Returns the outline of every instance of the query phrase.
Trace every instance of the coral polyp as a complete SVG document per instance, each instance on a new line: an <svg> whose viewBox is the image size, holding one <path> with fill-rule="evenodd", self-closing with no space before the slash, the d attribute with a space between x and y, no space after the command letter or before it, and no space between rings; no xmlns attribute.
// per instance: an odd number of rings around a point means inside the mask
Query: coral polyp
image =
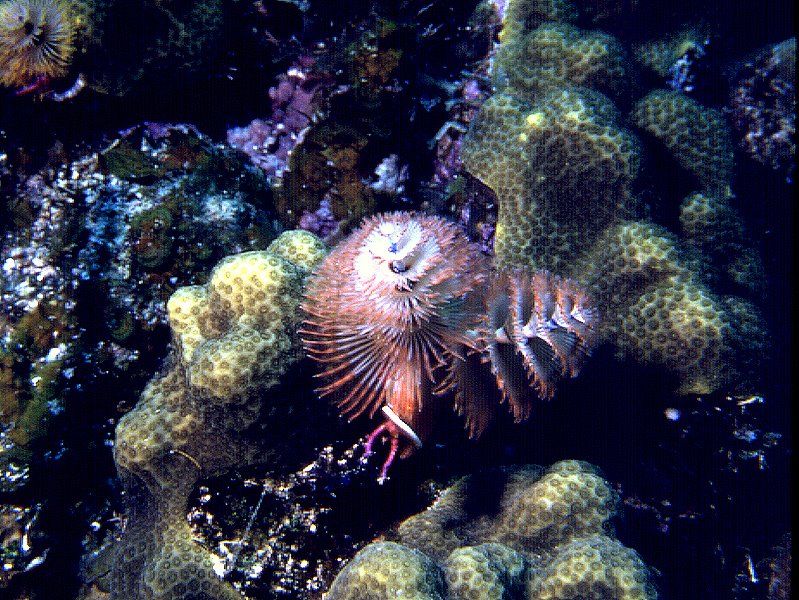
<svg viewBox="0 0 799 600"><path fill-rule="evenodd" d="M60 77L66 74L70 64L74 50L74 25L71 21L68 4L60 0L11 0L0 5L0 84L12 87L22 87L34 85L40 81Z"/></svg>
<svg viewBox="0 0 799 600"><path fill-rule="evenodd" d="M330 382L319 390L322 395L334 395L344 417L354 418L364 413L372 416L382 407L389 420L378 428L370 441L387 432L392 438L392 457L397 453L400 440L413 444L402 448L400 455L405 456L429 434L433 393L442 385L439 370L460 354L458 349L473 346L474 340L467 334L480 320L479 302L475 293L485 280L487 271L479 251L454 224L440 217L398 212L370 217L320 264L309 284L303 306L307 316L301 335L309 355L325 366L321 375Z"/></svg>

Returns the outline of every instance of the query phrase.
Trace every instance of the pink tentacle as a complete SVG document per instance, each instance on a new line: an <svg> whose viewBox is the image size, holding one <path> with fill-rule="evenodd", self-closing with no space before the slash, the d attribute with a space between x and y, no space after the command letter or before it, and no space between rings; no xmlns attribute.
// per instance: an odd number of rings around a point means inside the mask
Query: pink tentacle
<svg viewBox="0 0 799 600"><path fill-rule="evenodd" d="M50 82L50 78L41 74L30 84L15 91L15 96L21 96L30 94L35 92L44 91L48 86Z"/></svg>
<svg viewBox="0 0 799 600"><path fill-rule="evenodd" d="M389 428L390 422L384 422L375 429L368 437L365 444L364 451L364 456L369 457L373 452L372 447L375 441L383 432L387 432L390 434Z"/></svg>
<svg viewBox="0 0 799 600"><path fill-rule="evenodd" d="M387 479L387 473L397 454L399 447L399 440L398 436L392 436L390 450L382 467L380 475L377 481L381 486Z"/></svg>

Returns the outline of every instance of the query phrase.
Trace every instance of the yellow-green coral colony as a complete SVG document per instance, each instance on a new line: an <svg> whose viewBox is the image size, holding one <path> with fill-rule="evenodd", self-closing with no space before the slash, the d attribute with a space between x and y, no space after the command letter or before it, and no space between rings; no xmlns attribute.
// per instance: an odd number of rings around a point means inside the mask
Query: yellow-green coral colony
<svg viewBox="0 0 799 600"><path fill-rule="evenodd" d="M739 215L735 212L727 199L716 195L694 192L686 197L681 203L679 219L681 235L690 246L697 249L709 258L714 266L721 271L723 275L747 291L756 294L765 287L765 275L762 261L757 251L752 247L743 222Z"/></svg>
<svg viewBox="0 0 799 600"><path fill-rule="evenodd" d="M335 580L327 597L331 600L383 600L388 597L475 599L482 600L596 598L611 600L640 600L658 598L651 571L635 551L622 545L614 536L612 520L619 508L619 499L597 469L587 463L566 460L545 469L534 466L508 468L463 478L444 491L432 507L405 520L397 529L394 542L376 542L360 551Z"/></svg>
<svg viewBox="0 0 799 600"><path fill-rule="evenodd" d="M654 90L635 103L627 120L620 114L613 101L630 91L630 63L620 43L605 33L581 30L573 25L577 18L556 1L509 0L493 79L498 90L484 103L463 142L462 157L466 170L496 192L499 204L494 244L496 266L501 268L544 269L579 280L595 298L602 317L600 337L612 342L620 352L676 374L680 392L707 393L720 389L756 390L758 368L739 369L740 353L752 352L764 360L762 336L752 328L736 328L728 300L709 289L709 264L748 293L763 287L762 267L730 205L734 154L729 129L722 114L675 90ZM648 147L644 144L661 145L696 183L697 192L686 199L681 216L684 241L645 221L640 221L639 175ZM704 221L725 225L725 252L699 232ZM709 253L710 262L697 259L688 250Z"/></svg>
<svg viewBox="0 0 799 600"><path fill-rule="evenodd" d="M633 185L639 170L639 143L631 133L620 125L621 118L611 101L601 94L582 88L567 88L547 92L533 104L521 99L508 90L496 94L487 101L473 123L463 147L463 161L467 170L494 190L499 198L499 213L495 240L496 264L501 267L542 268L561 274L568 274L580 252L603 230L615 221L631 214L634 203Z"/></svg>
<svg viewBox="0 0 799 600"><path fill-rule="evenodd" d="M630 84L628 57L622 45L607 33L581 30L567 23L545 23L519 38L504 43L498 51L496 62L497 70L520 97L533 99L545 92L570 86L581 86L591 88L615 97L621 96L629 90Z"/></svg>
<svg viewBox="0 0 799 600"><path fill-rule="evenodd" d="M642 130L651 135L666 147L684 169L694 175L703 191L725 197L729 195L734 164L734 150L731 131L720 111L703 106L693 99L677 91L655 90L637 102L631 114L631 120Z"/></svg>
<svg viewBox="0 0 799 600"><path fill-rule="evenodd" d="M136 407L118 422L114 455L119 474L126 488L129 507L128 526L119 545L112 574L114 598L195 598L198 589L211 598L239 598L237 591L216 577L210 555L194 542L185 517L188 497L198 478L267 459L272 449L268 442L253 444L241 436L242 432L255 421L263 407L263 395L301 355L295 332L300 320L298 309L305 277L326 252L324 244L314 236L301 230L283 233L264 251L253 251L227 257L216 266L207 285L178 288L166 306L173 333L175 355L169 370L150 381ZM287 401L275 399L271 410L279 410Z"/></svg>
<svg viewBox="0 0 799 600"><path fill-rule="evenodd" d="M11 444L15 461L63 430L51 411L66 400L68 425L80 418L98 431L84 445L112 445L121 501L88 502L80 511L101 525L84 537L84 549L112 539L102 586L88 581L79 598L110 595L110 600L232 600L277 595L334 600L647 600L657 598L656 571L615 536L615 518L631 510L648 528L621 539L642 539L661 526L642 555L665 571L680 562L657 554L659 541L726 514L735 495L725 493L732 465L760 463L759 430L747 429L756 404L731 396L758 392L770 338L757 305L766 290L763 264L735 207L735 157L726 110L705 105L706 88L674 85L673 64L708 43L705 30L695 25L651 41L647 32L664 28L637 18L641 30L619 36L591 28L591 15L631 16L640 0L490 0L479 5L483 18L431 17L449 3L420 3L419 21L440 19L441 29L384 20L376 14L342 29L350 9L315 23L318 4L304 1L0 0L0 104L57 120L120 103L109 95L139 94L123 105L155 115L181 92L241 90L251 94L235 113L253 110L279 94L250 87L294 60L297 79L331 76L319 88L274 180L251 185L264 195L252 203L205 173L224 171L232 179L251 176L225 153L205 154L193 133L166 154L155 150L173 128L155 120L135 127L148 130L92 157L96 167L59 166L73 150L53 148L46 168L31 177L14 153L18 131L0 132L0 183L24 190L8 231L64 232L42 221L76 220L61 244L14 243L0 270L3 299L31 290L0 318L0 361L0 454ZM533 442L490 435L454 459L435 450L401 471L386 490L371 486L371 443L387 435L392 443L382 476L395 456L404 458L429 440L451 439L438 407L458 412L471 439L481 435L501 410L523 422L568 378L577 376L591 351L600 342L644 367L626 382L656 386L673 404L642 409L666 433L645 442L642 468L613 485L591 464L566 459L549 466L505 466L450 479L476 461L526 460L544 440L557 453L592 426L584 415L600 415L598 444L623 427L630 397L603 404L602 386L574 386L562 406L547 407L549 431ZM436 181L423 199L385 191L382 167L395 159L398 171L417 142L446 111L454 119L439 130L450 148L452 187L461 186L469 232L498 216L490 261L457 224L434 212L454 212ZM710 449L707 462L727 462L707 479L698 464L699 504L696 514L647 495L650 469L669 483L685 471L657 471L664 450L692 448L702 410L729 420L731 438ZM170 354L127 415L128 394L102 408L102 431L75 399L87 376L105 385L111 378L84 341L103 346L105 363L163 348L166 317L172 338ZM51 573L64 559L37 530L54 512L45 504L31 507L28 528L0 523L0 558L16 543L29 569L13 583ZM276 504L297 502L279 521L250 501L254 487L219 512L218 476L257 469L265 493L286 472L298 484L275 485ZM271 233L254 243L243 227L311 227L329 213L324 229L337 241L364 217L363 227L331 250L312 233L288 230L263 250L229 255L210 268L221 253L267 246ZM328 407L310 395L315 372L344 418L385 417L364 444L355 427L327 429ZM765 560L753 554L749 564L724 563L741 588L765 591ZM122 279L139 282L104 299L86 336L74 337L101 284ZM326 531L350 523L347 505L369 495L376 507L357 534ZM67 77L93 89L92 96L57 106L14 97L32 91L52 100L68 99ZM430 507L409 517L380 499L396 491L401 500L436 495ZM100 228L107 197L112 197L118 234L80 248ZM57 472L76 455L67 439L59 456L29 462L31 471ZM406 36L424 48L451 41L451 61L436 63L406 46ZM72 256L118 248L118 271ZM74 284L51 310L46 302L50 277ZM416 110L407 136L383 120L406 114L406 100ZM295 539L308 533L313 550L298 542L288 554L275 542L277 529ZM212 213L231 235L223 244L204 235ZM170 188L168 177L186 169L199 171L190 185ZM167 291L159 298L137 305L145 281ZM407 162L414 192L428 153ZM63 120L55 135L70 140L82 123ZM70 180L64 205L46 202L49 193ZM236 474L228 499L253 483ZM275 8L295 21L273 30ZM379 206L419 209L372 216ZM328 29L349 43L311 37ZM478 63L475 36L482 48L497 45ZM69 322L73 298L81 310L76 323ZM314 511L336 521L296 518ZM219 524L198 523L204 508ZM286 127L283 114L263 129ZM245 530L242 507L255 509ZM595 18L617 32L619 20ZM327 45L346 58L329 61ZM138 17L130 35L115 35ZM551 428L559 419L578 428ZM370 167L391 151L374 175ZM515 437L538 429L515 427Z"/></svg>

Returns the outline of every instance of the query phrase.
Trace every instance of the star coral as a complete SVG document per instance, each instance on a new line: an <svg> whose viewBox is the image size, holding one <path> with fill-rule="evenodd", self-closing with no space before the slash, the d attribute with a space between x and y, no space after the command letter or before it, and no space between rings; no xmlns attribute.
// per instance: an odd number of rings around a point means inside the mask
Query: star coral
<svg viewBox="0 0 799 600"><path fill-rule="evenodd" d="M653 90L635 103L625 120L619 111L630 91L645 81L623 83L615 74L634 74L618 42L606 34L579 30L570 24L574 19L549 14L558 2L510 1L494 66L495 93L481 106L463 138L460 155L464 169L495 194L498 207L494 237L494 265L500 269L545 269L576 280L591 292L603 317L596 336L612 343L621 354L672 373L680 393L710 393L717 390L756 394L761 385L765 329L757 307L739 298L719 296L730 285L750 295L764 285L760 261L732 207L735 160L731 131L722 112L674 90ZM663 209L652 185L660 168L659 154L665 150L690 178L670 178L696 190L686 200L680 214L684 240L646 232L652 228L644 216L650 208ZM488 417L468 411L476 399L463 380L463 409L470 427L481 427ZM518 398L530 393L517 377L504 384L503 391L518 389ZM483 376L481 392L491 393L492 382ZM732 314L747 314L745 325ZM536 75L542 68L549 79Z"/></svg>
<svg viewBox="0 0 799 600"><path fill-rule="evenodd" d="M495 599L512 600L594 598L622 600L650 600L658 597L653 574L636 551L621 544L614 535L614 520L620 509L619 497L597 468L581 461L563 460L545 469L532 465L509 467L481 472L461 478L443 492L432 506L404 520L391 535L395 542L378 541L363 548L339 574L328 592L329 600L352 599L375 600L399 596L418 599Z"/></svg>
<svg viewBox="0 0 799 600"><path fill-rule="evenodd" d="M729 196L734 166L734 149L731 132L723 113L719 110L704 106L695 100L677 91L654 90L635 104L629 120L665 147L680 165L694 176L703 191L724 197Z"/></svg>
<svg viewBox="0 0 799 600"><path fill-rule="evenodd" d="M392 448L383 470L383 475L396 454L405 457L429 434L433 406L432 395L447 380L438 376L440 369L458 356L457 348L475 346L467 331L477 326L480 316L475 290L484 282L486 275L483 258L456 225L439 217L397 212L367 218L359 229L343 242L320 264L308 286L303 306L307 316L301 335L309 355L326 367L320 375L330 382L319 390L323 395L334 394L344 416L352 419L364 413L373 416L381 407L389 420L375 431L369 443L385 432L392 436ZM404 444L400 452L400 435Z"/></svg>
<svg viewBox="0 0 799 600"><path fill-rule="evenodd" d="M521 97L533 100L539 95L554 89L561 90L567 85L582 86L600 91L614 98L623 97L630 87L630 70L626 53L620 42L610 35L599 31L583 31L567 23L546 23L510 43L502 45L497 54L497 69Z"/></svg>
<svg viewBox="0 0 799 600"><path fill-rule="evenodd" d="M496 193L499 203L495 240L495 262L498 267L544 268L558 273L567 273L581 252L607 227L635 209L634 183L639 172L640 148L634 136L622 126L620 114L608 98L591 90L567 87L546 93L532 103L506 91L496 93L483 105L463 141L462 158L466 170Z"/></svg>
<svg viewBox="0 0 799 600"><path fill-rule="evenodd" d="M299 320L298 307L305 278L326 250L320 240L306 231L287 231L263 251L244 252L227 257L216 266L207 285L179 287L167 304L175 352L165 372L151 379L135 408L118 421L113 455L126 493L127 523L121 540L109 549L114 560L111 575L112 598L189 599L240 599L233 587L216 577L212 556L194 541L186 516L189 496L199 478L222 473L233 467L280 461L280 457L298 457L296 436L305 430L299 424L307 418L307 412L274 390L282 376L299 357L299 345L294 332ZM251 435L260 418L279 425L265 439Z"/></svg>
<svg viewBox="0 0 799 600"><path fill-rule="evenodd" d="M75 32L73 23L70 17L67 3L60 0L13 0L0 5L0 84L12 87L22 87L36 85L39 80L55 78L65 75L70 64L74 48L73 40Z"/></svg>

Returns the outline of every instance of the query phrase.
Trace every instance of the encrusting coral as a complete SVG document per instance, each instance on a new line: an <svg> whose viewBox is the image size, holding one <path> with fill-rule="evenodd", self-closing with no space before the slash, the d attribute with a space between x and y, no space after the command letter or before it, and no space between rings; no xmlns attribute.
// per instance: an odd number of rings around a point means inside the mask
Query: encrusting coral
<svg viewBox="0 0 799 600"><path fill-rule="evenodd" d="M299 304L305 277L326 252L324 245L309 232L291 231L283 234L264 251L247 252L226 258L216 266L207 285L179 288L168 302L169 319L173 330L175 354L170 369L150 382L136 407L121 419L116 429L115 460L126 491L127 525L118 547L112 577L113 598L205 599L238 598L238 593L215 575L210 555L194 542L185 517L188 497L199 477L222 473L231 467L267 461L292 451L292 437L300 434L298 410L285 399L262 396L301 354L295 331L299 323ZM257 442L244 434L263 415L280 427L270 427L267 439Z"/></svg>
<svg viewBox="0 0 799 600"><path fill-rule="evenodd" d="M630 117L633 123L662 143L678 163L687 171L694 175L703 191L725 197L730 193L734 163L734 151L731 132L722 113L718 110L703 106L695 100L677 91L655 90L636 103Z"/></svg>
<svg viewBox="0 0 799 600"><path fill-rule="evenodd" d="M499 205L494 239L495 265L500 269L545 270L577 280L594 299L601 318L597 339L611 341L619 352L675 374L680 392L708 393L721 389L743 393L757 392L765 346L763 324L756 325L760 311L743 299L719 296L709 286L715 281L736 286L749 295L763 287L762 267L729 203L732 193L734 158L731 134L722 114L676 91L654 90L635 104L628 120L640 130L640 140L623 122L612 100L596 90L617 94L606 84L627 63L620 52L612 51L615 41L594 32L581 32L568 23L575 19L548 16L554 3L534 0L515 0L508 5L498 58L497 91L483 104L463 140L461 157L466 170L496 193ZM681 216L684 241L644 221L632 221L640 216L644 178L638 178L647 148L661 144L684 170L694 175L699 191L686 199ZM702 223L713 220L715 226L723 223L730 234L721 245L701 234ZM544 61L546 74L528 81L524 73ZM531 53L546 53L531 66L524 57ZM751 315L743 322L733 316L733 306L738 314ZM732 251L723 257L721 247Z"/></svg>
<svg viewBox="0 0 799 600"><path fill-rule="evenodd" d="M0 83L9 87L22 88L38 84L40 80L45 80L65 75L70 64L74 50L74 40L76 25L70 12L70 4L64 0L9 0L0 4Z"/></svg>
<svg viewBox="0 0 799 600"><path fill-rule="evenodd" d="M662 365L677 376L679 393L706 394L721 388L744 393L748 386L756 386L759 362L766 356L761 314L751 303L735 298L746 307L743 311L749 318L742 320L731 313L729 302L711 291L687 260L675 237L663 228L652 224L631 221L620 223L606 231L591 251L586 264L585 279L594 281L593 291L606 317L602 320L603 335L613 339L618 350L648 365Z"/></svg>
<svg viewBox="0 0 799 600"><path fill-rule="evenodd" d="M723 276L749 292L756 294L765 287L765 271L759 254L752 246L743 221L730 204L728 200L698 192L688 194L681 204L679 217L681 234L689 246L698 250L710 259L713 265L718 268Z"/></svg>
<svg viewBox="0 0 799 600"><path fill-rule="evenodd" d="M378 542L368 546L358 553L337 578L336 582L327 597L331 600L375 600L396 597L407 598L411 600L443 600L443 576L432 560L421 552L393 542Z"/></svg>
<svg viewBox="0 0 799 600"><path fill-rule="evenodd" d="M565 599L577 597L612 599L648 599L657 597L652 574L635 551L622 545L614 536L612 520L618 511L619 498L596 468L586 463L568 460L559 462L546 469L534 466L504 468L463 477L442 493L433 506L403 522L391 537L397 541L379 541L364 548L339 574L327 595L330 600L348 599L379 600L401 594L413 598L456 598L517 600L539 598Z"/></svg>
<svg viewBox="0 0 799 600"><path fill-rule="evenodd" d="M380 215L365 220L361 227L331 252L314 273L307 289L303 307L307 316L301 335L309 355L326 366L321 375L330 381L320 390L322 394L334 394L343 414L352 419L365 412L371 416L381 409L389 419L373 433L369 443L384 432L392 436L391 452L384 466L382 478L395 455L406 456L429 434L435 404L432 393L444 379L438 372L455 358L458 346L474 346L466 331L475 328L480 319L479 306L473 296L488 275L478 250L455 225L442 218L399 212Z"/></svg>
<svg viewBox="0 0 799 600"><path fill-rule="evenodd" d="M466 169L493 190L499 198L499 209L495 240L495 262L499 268L543 268L564 275L582 250L593 242L603 230L617 220L631 214L635 201L633 186L639 167L639 145L634 136L620 125L620 116L610 100L602 94L581 88L565 88L546 93L532 105L507 92L496 93L484 104L464 141L462 156Z"/></svg>
<svg viewBox="0 0 799 600"><path fill-rule="evenodd" d="M448 598L463 600L474 598L489 600L519 597L523 591L526 566L524 556L505 545L494 543L484 543L478 545L458 548L451 553L444 564L444 568Z"/></svg>
<svg viewBox="0 0 799 600"><path fill-rule="evenodd" d="M581 30L567 23L546 23L516 40L502 44L497 54L496 68L520 97L534 99L543 93L569 85L589 87L607 94L615 98L623 95L630 89L630 80L627 54L622 45L612 36L603 32Z"/></svg>

